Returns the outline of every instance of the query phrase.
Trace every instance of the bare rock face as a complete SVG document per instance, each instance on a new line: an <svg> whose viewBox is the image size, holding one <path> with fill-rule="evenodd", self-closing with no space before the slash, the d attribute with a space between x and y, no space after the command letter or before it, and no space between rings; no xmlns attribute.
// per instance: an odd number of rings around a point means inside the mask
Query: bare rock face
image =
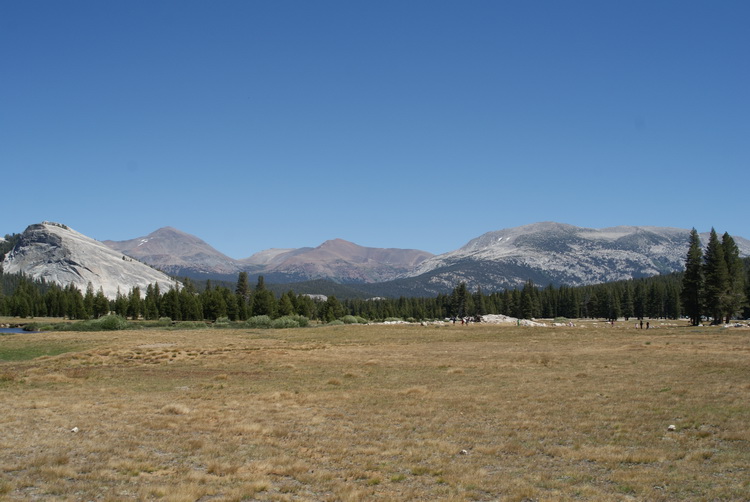
<svg viewBox="0 0 750 502"><path fill-rule="evenodd" d="M124 255L64 225L50 222L44 222L39 224L30 225L24 232L16 245L6 256L2 265L5 273L22 273L30 277L65 286L72 284L85 293L90 282L96 292L100 287L106 297L115 298L119 289L120 293L127 294L133 287L138 286L143 294L148 285L158 283L160 290L165 291L178 284L165 274L145 264Z"/></svg>

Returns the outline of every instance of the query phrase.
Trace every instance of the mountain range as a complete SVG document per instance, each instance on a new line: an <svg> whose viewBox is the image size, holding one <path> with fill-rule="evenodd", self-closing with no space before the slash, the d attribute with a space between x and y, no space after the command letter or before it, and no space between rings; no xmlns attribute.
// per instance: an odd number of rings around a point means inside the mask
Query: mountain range
<svg viewBox="0 0 750 502"><path fill-rule="evenodd" d="M170 227L164 227L144 237L123 241L102 241L106 245L122 253L142 261L173 275L200 278L210 277L224 279L234 279L241 270L253 275L263 275L268 282L287 283L320 279L326 279L341 283L369 283L389 281L409 272L433 254L424 251L405 249L388 249L363 247L341 239L328 240L319 246L294 249L267 249L244 259L235 260L221 253L199 238Z"/></svg>
<svg viewBox="0 0 750 502"><path fill-rule="evenodd" d="M63 225L46 222L29 226L2 265L5 272L19 271L31 276L61 282L87 283L93 277L86 272L107 271L107 279L100 279L108 297L116 282L125 292L134 284L170 281L164 274L155 278L156 268L173 276L234 281L241 270L252 276L263 275L267 283L295 284L295 291L328 294L324 289L335 285L348 287L346 295L371 296L428 296L448 292L463 280L472 291L480 287L486 292L522 286L528 279L542 287L550 284L574 286L649 276L683 270L690 230L664 227L624 226L600 229L583 228L560 223L545 222L485 233L455 251L438 255L419 250L370 248L339 239L328 240L319 246L294 249L268 249L244 259L233 259L221 253L199 238L170 227L161 228L147 236L123 241L94 241ZM742 256L750 256L750 240L734 236ZM707 243L708 234L701 234L702 243ZM143 273L141 281L132 278ZM319 289L303 291L311 286ZM129 270L117 270L126 265Z"/></svg>

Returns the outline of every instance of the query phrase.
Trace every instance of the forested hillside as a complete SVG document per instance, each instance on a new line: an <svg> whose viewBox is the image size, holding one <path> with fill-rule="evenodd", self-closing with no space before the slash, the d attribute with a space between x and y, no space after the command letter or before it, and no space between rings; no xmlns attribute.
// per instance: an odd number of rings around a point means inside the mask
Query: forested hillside
<svg viewBox="0 0 750 502"><path fill-rule="evenodd" d="M292 315L304 316L309 319L329 322L347 316L373 321L394 318L409 320L444 319L454 317L474 317L486 314L502 314L520 318L670 318L674 319L687 315L682 302L684 277L681 273L581 287L553 286L538 288L529 280L522 288L497 292L469 291L464 283L457 285L450 294L441 294L434 297L358 298L317 297L289 290L275 295L261 277L253 288L249 285L247 275L241 272L234 288L209 283L200 291L189 279L181 290L160 291L158 286L150 286L142 293L137 287L111 301L90 287L85 293L73 287L63 287L30 280L21 276L5 274L1 276L0 315L26 317L67 317L73 319L95 318L110 312L130 318L214 321L225 317L231 320L245 320L255 316L268 316L272 319ZM737 315L749 317L747 302L743 301ZM743 259L745 277L750 267L750 259Z"/></svg>

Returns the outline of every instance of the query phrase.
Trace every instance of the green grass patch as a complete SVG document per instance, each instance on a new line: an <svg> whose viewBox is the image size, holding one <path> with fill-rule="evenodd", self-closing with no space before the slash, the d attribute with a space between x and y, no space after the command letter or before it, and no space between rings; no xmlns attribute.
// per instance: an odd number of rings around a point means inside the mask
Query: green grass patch
<svg viewBox="0 0 750 502"><path fill-rule="evenodd" d="M81 348L76 345L72 345L68 343L58 343L50 342L40 343L28 343L17 346L0 345L0 361L6 362L17 361L24 361L33 359L44 356L54 356L65 353L76 351Z"/></svg>

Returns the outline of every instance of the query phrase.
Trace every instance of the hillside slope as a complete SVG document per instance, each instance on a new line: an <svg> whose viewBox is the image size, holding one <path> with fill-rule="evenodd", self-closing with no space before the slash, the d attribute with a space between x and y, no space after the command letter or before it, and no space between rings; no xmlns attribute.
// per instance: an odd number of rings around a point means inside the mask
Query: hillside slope
<svg viewBox="0 0 750 502"><path fill-rule="evenodd" d="M96 291L101 288L107 298L115 298L119 289L120 293L127 294L133 287L138 286L144 294L147 285L158 283L162 291L166 291L176 283L169 276L145 264L124 255L64 225L50 222L44 222L39 224L30 225L23 233L13 249L7 254L2 264L4 273L22 273L30 277L65 286L72 283L84 293L90 282Z"/></svg>

